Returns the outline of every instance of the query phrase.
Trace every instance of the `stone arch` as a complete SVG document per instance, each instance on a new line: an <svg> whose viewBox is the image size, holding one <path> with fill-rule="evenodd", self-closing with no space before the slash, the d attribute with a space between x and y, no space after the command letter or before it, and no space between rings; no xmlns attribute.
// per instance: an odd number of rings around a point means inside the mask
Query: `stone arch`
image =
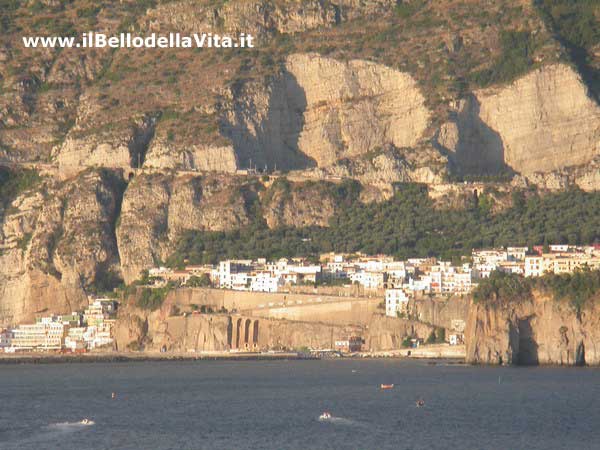
<svg viewBox="0 0 600 450"><path fill-rule="evenodd" d="M257 320L255 320L253 324L253 328L252 341L253 345L256 346L258 345L258 341L259 325L259 321Z"/></svg>
<svg viewBox="0 0 600 450"><path fill-rule="evenodd" d="M246 319L244 326L244 341L243 341L246 347L250 346L249 345L250 330L250 326L252 321L250 319Z"/></svg>
<svg viewBox="0 0 600 450"><path fill-rule="evenodd" d="M240 318L238 318L236 325L236 340L235 348L238 349L240 348L240 340L242 328L242 319Z"/></svg>
<svg viewBox="0 0 600 450"><path fill-rule="evenodd" d="M233 341L232 343L233 337L233 327L232 318L228 316L227 327L227 344L228 350L232 348Z"/></svg>

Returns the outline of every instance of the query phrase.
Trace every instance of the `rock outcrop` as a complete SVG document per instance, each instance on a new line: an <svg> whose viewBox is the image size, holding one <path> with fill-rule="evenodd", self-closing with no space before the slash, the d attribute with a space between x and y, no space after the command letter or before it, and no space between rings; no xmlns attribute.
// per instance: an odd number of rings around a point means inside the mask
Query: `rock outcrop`
<svg viewBox="0 0 600 450"><path fill-rule="evenodd" d="M152 30L174 29L178 31L195 32L199 30L210 31L224 31L230 33L245 33L252 34L260 38L278 33L283 34L297 33L317 28L334 26L344 20L390 11L396 4L396 0L344 0L334 3L318 0L297 0L281 2L269 0L256 0L240 2L227 2L217 5L209 1L202 2L185 0L164 3L148 11L140 23Z"/></svg>
<svg viewBox="0 0 600 450"><path fill-rule="evenodd" d="M320 226L325 227L329 225L329 220L333 215L336 209L335 200L325 185L309 182L302 183L290 183L282 187L272 186L262 197L262 204L263 216L271 229L283 226L301 227L312 226Z"/></svg>
<svg viewBox="0 0 600 450"><path fill-rule="evenodd" d="M318 349L333 348L335 340L346 340L350 336L360 336L364 338L365 344L363 350L378 351L400 349L404 340L407 336L425 339L435 330L433 326L415 321L387 317L374 314L370 317L365 317L365 323L369 326L358 326L310 321L299 321L260 317L242 314L219 313L203 314L192 313L190 309L190 299L201 300L201 292L193 293L189 290L170 292L160 308L154 311L143 310L135 306L135 297L129 298L119 310L116 331L117 349L122 350L137 348L156 351L163 349L167 351L181 352L194 351L224 351L230 349L296 349L308 347ZM219 305L211 305L215 310L219 309ZM261 293L255 293L256 299L260 298Z"/></svg>
<svg viewBox="0 0 600 450"><path fill-rule="evenodd" d="M423 136L432 115L425 105L425 99L412 76L384 66L360 60L343 62L313 54L296 54L288 57L282 74L266 87L258 83L248 85L235 97L233 106L227 115L223 131L233 142L241 164L247 166L251 162L259 167L303 168L313 165L329 166L341 159L361 156L389 144L399 148L415 146Z"/></svg>
<svg viewBox="0 0 600 450"><path fill-rule="evenodd" d="M369 324L365 338L366 348L372 351L392 350L402 348L402 343L406 337L414 337L423 339L427 339L435 327L427 324L405 319L387 317L385 316L373 315Z"/></svg>
<svg viewBox="0 0 600 450"><path fill-rule="evenodd" d="M556 64L540 68L518 79L509 85L481 90L464 100L457 102L452 120L441 127L437 138L442 148L448 150L456 165L457 170L468 173L477 172L491 173L503 170L510 170L528 175L538 172L545 173L588 163L600 153L600 107L590 96L581 78L572 67L562 64Z"/></svg>
<svg viewBox="0 0 600 450"><path fill-rule="evenodd" d="M120 183L111 173L90 171L67 183L60 185L51 180L46 180L35 190L25 192L15 199L2 218L0 264L0 324L14 324L33 319L36 313L68 312L79 308L86 300L85 290L89 290L94 285L102 285L107 277L119 277L120 268L116 242L113 231L122 192Z"/></svg>
<svg viewBox="0 0 600 450"><path fill-rule="evenodd" d="M585 364L600 365L600 310L596 304L585 309L578 315L569 305L556 301L541 293L536 293L531 301L503 306L480 304L472 304L470 308L465 335L467 350L467 362L489 364L520 364L524 365L547 364L576 365Z"/></svg>
<svg viewBox="0 0 600 450"><path fill-rule="evenodd" d="M120 219L116 230L124 279L128 282L138 278L141 270L154 266L168 257L178 237L185 231L191 230L206 231L227 231L241 227L249 222L246 206L247 196L252 196L251 187L242 185L241 180L229 177L180 175L154 173L138 175L131 181L124 195Z"/></svg>
<svg viewBox="0 0 600 450"><path fill-rule="evenodd" d="M149 149L144 162L144 168L157 169L173 169L183 171L207 171L216 172L235 173L238 167L237 159L234 148L230 145L222 146L203 145L201 144L195 145L175 146L167 144L164 140L154 139Z"/></svg>

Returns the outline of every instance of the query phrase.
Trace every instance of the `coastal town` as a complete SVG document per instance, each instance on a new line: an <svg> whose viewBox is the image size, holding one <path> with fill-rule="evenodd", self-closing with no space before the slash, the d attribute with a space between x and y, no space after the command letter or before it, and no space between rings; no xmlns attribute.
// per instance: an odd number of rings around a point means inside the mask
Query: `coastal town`
<svg viewBox="0 0 600 450"><path fill-rule="evenodd" d="M153 289L168 286L186 288L206 288L253 292L258 294L290 293L310 293L322 288L339 296L355 296L381 299L382 315L394 318L411 316L409 305L411 300L426 297L443 299L453 296L466 297L483 280L496 271L527 277L539 277L549 273L555 274L570 273L578 269L600 270L600 245L582 246L560 245L473 250L470 256L454 262L441 260L435 257L400 260L384 255L344 254L324 253L318 259L296 258L282 258L272 262L265 259L249 260L225 260L216 265L190 265L180 269L161 267L150 268L144 275L146 288ZM34 324L23 324L0 331L0 352L10 353L31 352L55 352L82 353L100 350L113 350L114 330L119 304L114 298L101 298L90 296L85 310L62 315L39 316ZM335 341L335 349L347 353L360 351L362 339L359 335ZM461 327L457 327L459 333L450 334L446 341L451 345L462 342Z"/></svg>

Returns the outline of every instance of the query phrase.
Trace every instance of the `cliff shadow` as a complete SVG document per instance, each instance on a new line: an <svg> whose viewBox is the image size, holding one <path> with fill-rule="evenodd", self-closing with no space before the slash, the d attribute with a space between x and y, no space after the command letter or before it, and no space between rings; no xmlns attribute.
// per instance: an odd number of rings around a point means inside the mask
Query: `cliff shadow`
<svg viewBox="0 0 600 450"><path fill-rule="evenodd" d="M584 366L586 365L585 356L585 347L583 341L581 341L578 345L576 350L575 365L578 366Z"/></svg>
<svg viewBox="0 0 600 450"><path fill-rule="evenodd" d="M457 175L480 176L492 177L496 176L511 177L515 173L511 167L505 163L505 150L500 134L487 125L480 117L480 102L474 95L470 95L464 100L464 104L459 111L454 113L450 118L457 124L458 136L456 147L453 151L438 144L438 150L449 158L451 171Z"/></svg>
<svg viewBox="0 0 600 450"><path fill-rule="evenodd" d="M231 116L222 126L221 132L232 139L240 168L255 168L259 171L289 170L316 167L316 162L301 151L299 147L299 140L305 124L304 116L307 106L306 94L294 76L287 71L269 83L268 87L252 82L243 83L234 88L234 104ZM260 98L263 94L268 96L268 104L261 103Z"/></svg>
<svg viewBox="0 0 600 450"><path fill-rule="evenodd" d="M141 125L133 127L133 134L128 146L130 158L130 166L133 168L140 168L143 166L148 149L155 133L156 118L152 116L146 116Z"/></svg>
<svg viewBox="0 0 600 450"><path fill-rule="evenodd" d="M518 349L515 358L515 363L518 365L539 365L538 347L531 324L531 318L526 318L524 319L519 319L517 323L518 337Z"/></svg>

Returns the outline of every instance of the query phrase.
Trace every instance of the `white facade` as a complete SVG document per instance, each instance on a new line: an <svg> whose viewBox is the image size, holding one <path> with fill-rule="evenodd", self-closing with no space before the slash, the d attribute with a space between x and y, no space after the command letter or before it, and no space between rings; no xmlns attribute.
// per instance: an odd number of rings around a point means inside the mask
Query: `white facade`
<svg viewBox="0 0 600 450"><path fill-rule="evenodd" d="M84 336L86 329L85 327L73 327L68 330L68 334L65 338L65 347L71 351L82 350L86 348L86 344L84 338Z"/></svg>
<svg viewBox="0 0 600 450"><path fill-rule="evenodd" d="M67 327L61 323L52 321L52 318L45 318L34 324L28 324L22 325L12 330L13 335L11 345L16 350L60 350L63 346Z"/></svg>
<svg viewBox="0 0 600 450"><path fill-rule="evenodd" d="M354 283L357 283L367 289L380 289L384 288L385 277L383 272L374 272L360 271L349 275L350 280Z"/></svg>
<svg viewBox="0 0 600 450"><path fill-rule="evenodd" d="M402 289L387 289L385 292L386 315L392 317L397 317L399 313L404 313L408 312L408 307L409 297L407 293Z"/></svg>
<svg viewBox="0 0 600 450"><path fill-rule="evenodd" d="M277 292L279 288L284 282L282 277L273 275L269 272L260 272L253 274L249 277L250 281L250 290L260 292Z"/></svg>
<svg viewBox="0 0 600 450"><path fill-rule="evenodd" d="M528 251L528 247L507 247L507 253L509 262L510 261L524 261L525 258Z"/></svg>
<svg viewBox="0 0 600 450"><path fill-rule="evenodd" d="M525 258L524 273L526 277L535 277L544 275L546 273L552 273L556 274L565 273L571 273L577 269L585 267L592 269L600 269L600 258L583 253L548 253L541 256L529 256Z"/></svg>
<svg viewBox="0 0 600 450"><path fill-rule="evenodd" d="M5 330L0 333L0 348L2 352L5 348L11 347L12 343L12 339L13 335L12 331L8 330Z"/></svg>

